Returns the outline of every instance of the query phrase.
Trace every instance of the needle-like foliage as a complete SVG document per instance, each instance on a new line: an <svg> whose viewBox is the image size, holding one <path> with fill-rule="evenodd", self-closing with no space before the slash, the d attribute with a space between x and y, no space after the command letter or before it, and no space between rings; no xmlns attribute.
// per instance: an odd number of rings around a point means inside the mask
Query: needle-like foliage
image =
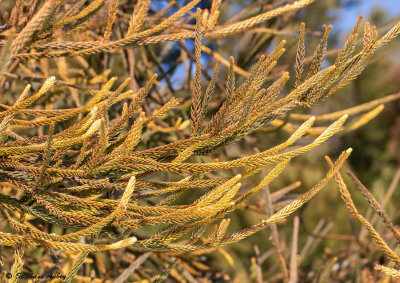
<svg viewBox="0 0 400 283"><path fill-rule="evenodd" d="M354 216L362 222L383 250L398 265L400 261L356 211L338 171L351 153L351 149L344 150L323 179L313 187L275 212L269 199L268 217L247 228L233 232L229 229L230 215L282 174L290 161L322 144L334 135L357 129L378 115L385 103L400 98L397 94L338 112L314 117L292 113L288 122L288 113L305 106L311 107L327 98L356 78L366 66L375 51L397 36L400 31L400 22L379 38L373 25L365 23L362 48L356 48L360 19L332 65L323 68L331 26L323 26L323 33L309 65L306 61L306 26L301 23L294 72L294 83L290 80L289 69L271 81L269 77L285 52L285 40L281 41L270 53L261 55L249 71L240 69L232 56L228 61L218 55L214 70L205 88L203 82L207 74L202 66L202 51L210 51L203 41L220 39L242 33L263 22L311 4L315 0L299 0L246 19L225 24L218 22L222 1L212 1L211 10L192 10L201 1L193 0L182 6L171 3L176 9L173 14L151 12L150 0L139 0L134 6L124 3L132 1L40 1L16 1L1 38L0 85L4 88L22 81L31 83L18 93L14 86L8 103L0 104L0 212L9 229L0 232L1 246L14 248L14 261L11 271L13 279L23 270L25 256L38 246L53 256L62 249L63 259L54 263L55 268L69 283L73 278L89 282L89 278L78 275L83 263L88 262L90 252L107 251L109 256L115 257L115 250L143 253L118 278L108 273L108 277L118 283L128 279L150 256L163 270L152 277L145 275L151 279L179 278L179 270L189 278L185 255L212 251L246 238L270 226L274 235L275 249L281 253L275 225L295 212L308 202L335 176L346 204ZM109 78L110 68L98 73L91 66L95 57L105 61L127 58L129 73L138 65L145 64L131 50L167 41L180 42L184 39L194 39L194 76L190 84L192 95L190 101L160 95L158 87L167 76L161 63L155 57L154 62L162 71L157 76L144 68L142 81L135 79L134 73ZM208 157L225 146L268 126L276 127L290 133L289 137L277 145L254 154L230 160L213 160ZM295 283L299 222L295 223L290 274L280 254L280 265L286 277ZM367 197L398 239L398 232L373 198ZM261 182L251 187L241 185L261 170L265 173ZM387 274L397 277L399 271L382 266L377 268ZM225 82L220 84L220 64L226 65ZM181 201L186 192L197 197L186 203ZM225 98L220 104L212 102L217 92ZM33 66L41 66L43 76L37 77ZM88 76L82 82L69 70ZM352 123L344 124L350 116L365 112L363 116L352 118ZM296 143L304 136L314 137L306 143ZM315 121L331 123L314 128ZM151 136L161 133L163 138L159 141ZM238 73L246 75L244 80L236 78ZM182 110L190 107L190 118ZM49 227L58 227L58 233L53 233ZM150 100L159 103L149 105Z"/></svg>

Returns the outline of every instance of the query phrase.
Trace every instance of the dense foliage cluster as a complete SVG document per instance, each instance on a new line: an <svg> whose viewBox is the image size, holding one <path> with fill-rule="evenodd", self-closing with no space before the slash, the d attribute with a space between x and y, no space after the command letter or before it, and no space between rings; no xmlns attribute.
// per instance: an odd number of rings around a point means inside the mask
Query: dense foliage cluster
<svg viewBox="0 0 400 283"><path fill-rule="evenodd" d="M339 171L353 150L348 148L333 162L326 156L330 168L323 179L295 199L281 200L299 186L298 182L270 193L268 185L284 173L290 160L317 147L334 135L356 130L377 116L387 103L400 98L398 93L333 113L313 116L296 111L313 107L356 79L371 60L373 54L400 33L400 21L380 36L375 26L359 19L342 48L334 52L336 59L328 66L324 65L331 26L323 26L322 32L311 35L321 37L311 57L306 57L308 29L304 23L298 24L295 64L276 66L285 54L286 40L279 41L270 52L251 51L246 62L235 62L234 57L225 60L213 43L254 30L267 21L277 19L275 25L261 32L277 36L284 22L292 23L291 15L316 0L302 0L282 5L270 5L267 10L242 20L243 14L221 23L220 16L229 4L213 1L209 8L202 9L198 0L189 1L185 5L172 1L164 8L147 0L130 1L110 0L74 1L34 0L1 2L11 8L1 16L0 90L0 210L2 219L0 237L3 254L1 275L4 280L8 271L13 283L19 273L58 274L66 281L101 282L149 281L208 282L216 279L229 280L201 259L203 255L218 251L229 263L234 259L222 248L270 227L280 269L269 275L271 281L288 280L295 283L298 278L298 244L299 218L295 217L290 264L288 268L277 231L277 223L294 213L310 200L333 178L337 181L341 196L352 215L362 223L384 253L398 268L400 258L385 242L368 220L359 214ZM258 131L290 133L277 145L232 159L221 153L225 147ZM264 218L246 228L230 229L230 215L240 209L251 209L250 198L266 190ZM352 178L392 232L395 239L400 242L400 234L381 205L350 171ZM400 272L389 265L377 265L377 269L393 277L400 277ZM331 261L316 277L326 281L335 261ZM186 69L179 72L184 82L170 78L180 63ZM254 274L260 283L263 276L258 255ZM248 181L261 172L264 178L254 186ZM213 72L204 67L202 53L208 55L207 63L213 66ZM12 252L11 262L3 255ZM363 24L363 38L358 37ZM220 74L222 64L226 74Z"/></svg>

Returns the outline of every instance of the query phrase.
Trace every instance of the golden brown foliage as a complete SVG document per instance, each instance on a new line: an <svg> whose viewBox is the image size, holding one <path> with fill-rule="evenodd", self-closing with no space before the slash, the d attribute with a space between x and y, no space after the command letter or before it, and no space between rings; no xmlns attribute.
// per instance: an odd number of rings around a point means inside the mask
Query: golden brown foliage
<svg viewBox="0 0 400 283"><path fill-rule="evenodd" d="M202 39L214 40L242 33L269 19L300 9L314 0L300 0L241 21L218 25L220 1L213 1L210 11L198 9L194 15L191 11L200 0L193 0L169 16L164 13L149 16L150 1L137 1L130 18L120 16L120 1L93 0L85 6L83 1L33 1L31 8L23 1L17 1L2 33L2 47L0 59L1 85L24 81L30 82L19 94L12 93L13 104L1 104L0 121L0 210L12 231L0 231L1 246L14 248L15 254L11 272L14 278L23 268L25 254L34 247L43 247L53 255L55 250L62 250L63 260L54 262L55 269L65 276L66 283L74 279L85 281L91 280L76 274L91 252L108 251L111 257L115 249L146 253L140 256L117 278L109 273L107 279L123 282L150 257L154 257L164 271L149 278L161 280L170 274L174 277L191 276L201 269L200 263L186 263L186 252L208 252L236 242L270 226L276 251L281 253L274 224L292 214L309 201L335 176L343 199L351 212L365 226L382 249L396 264L400 263L398 256L388 248L379 235L357 211L340 176L339 170L351 153L351 149L345 150L318 184L274 213L270 201L267 218L253 226L228 234L229 214L242 206L245 201L263 189L281 174L290 160L315 148L334 135L359 128L380 113L384 103L400 98L399 93L362 105L317 117L291 113L290 122L284 123L285 115L297 107L311 107L325 99L356 78L365 67L375 51L400 33L400 22L378 39L375 27L366 22L362 48L356 48L360 19L332 66L322 69L327 47L327 41L331 26L324 26L321 39L308 66L306 60L305 25L301 23L295 68L295 84L289 87L289 72L284 72L266 87L266 80L285 50L284 40L272 52L261 56L249 72L240 69L232 56L228 62L217 53L214 73L204 92L201 83L201 52L209 50L202 43ZM193 80L190 118L169 119L181 102L174 97L161 102L159 108L150 110L145 100L153 96L153 87L159 84L156 74L151 74L141 88L131 79L108 78L110 70L93 74L89 55L96 54L113 57L117 49L125 49L128 58L132 47L176 40L194 38L194 59L196 68ZM205 161L201 157L269 125L290 132L291 136L280 144L252 155L226 161ZM209 109L218 83L217 78L221 63L228 66L224 100L220 107ZM296 283L297 233L294 233L290 271L280 255L280 265L285 277ZM180 138L165 144L161 142L152 147L144 148L142 139L159 132ZM244 191L240 184L270 164L274 165L259 184ZM81 85L67 71L71 65L81 65L92 77ZM366 193L368 199L399 240L398 232L375 200ZM203 194L187 204L175 202L185 191ZM230 177L219 177L212 172L242 168L243 173ZM299 147L291 146L306 135L316 139ZM41 66L46 77L36 77L31 65ZM64 228L62 234L56 234L47 229L52 225ZM345 126L348 115L366 113ZM65 94L71 94L74 105L61 103ZM312 127L315 121L333 121L329 126ZM237 86L235 72L245 74L246 79ZM397 270L377 267L385 273L399 277ZM115 36L117 21L124 29L120 38ZM195 18L197 24L189 25L190 18ZM295 221L295 232L300 224Z"/></svg>

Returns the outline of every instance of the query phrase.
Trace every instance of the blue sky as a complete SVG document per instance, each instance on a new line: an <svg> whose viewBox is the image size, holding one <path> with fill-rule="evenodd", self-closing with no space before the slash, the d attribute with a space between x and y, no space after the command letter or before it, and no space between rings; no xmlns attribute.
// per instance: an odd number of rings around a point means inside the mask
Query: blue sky
<svg viewBox="0 0 400 283"><path fill-rule="evenodd" d="M341 9L338 15L340 19L335 23L334 23L336 27L341 28L339 29L347 30L351 29L354 25L356 20L360 14L364 15L365 19L369 19L372 10L378 8L382 9L386 11L388 16L399 19L400 21L400 0L359 0L359 3L356 5L350 5L345 8Z"/></svg>
<svg viewBox="0 0 400 283"><path fill-rule="evenodd" d="M378 7L384 8L384 9L388 11L389 15L394 16L399 16L400 14L400 1L398 0L365 0L361 2L360 6L359 8L358 6L359 12L366 14L364 15L369 15L371 8Z"/></svg>

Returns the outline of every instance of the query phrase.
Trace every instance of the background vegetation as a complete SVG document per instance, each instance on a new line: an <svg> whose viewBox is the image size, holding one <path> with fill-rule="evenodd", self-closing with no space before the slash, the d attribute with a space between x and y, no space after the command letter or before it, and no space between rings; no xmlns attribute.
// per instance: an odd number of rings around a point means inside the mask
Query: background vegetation
<svg viewBox="0 0 400 283"><path fill-rule="evenodd" d="M177 282L394 282L399 275L398 189L400 178L399 156L400 114L398 71L399 41L395 37L399 31L398 19L377 8L361 23L353 54L350 47L337 80L324 81L318 76L335 63L358 20L341 18L342 10L361 3L356 1L218 1L4 1L0 3L1 21L0 160L1 257L2 281L9 271L15 281L17 272L37 274L61 274L65 281L150 282L155 280ZM326 129L330 139L308 152L272 166L257 158L248 167L214 171L201 169L201 164L236 160L263 152L287 140L309 115L316 115L316 121L306 129L294 147L288 147L285 152L309 145ZM351 58L374 46L386 34L392 32L393 41L376 51L361 74L354 76L365 67ZM333 178L309 203L293 209L294 200L301 197L322 180L327 180ZM324 120L322 115L370 102L376 103L362 111L357 110L341 128L346 118L338 114L334 119ZM268 13L272 15L235 32L217 33L225 27ZM254 79L270 96L264 104L255 104L258 91L245 83L252 70ZM292 205L289 216L273 218L269 227L256 226L286 205ZM289 94L299 92L298 75L304 61L302 81L308 87L304 94L288 99ZM346 85L328 97L323 96L343 78L350 78ZM196 143L192 140L210 132L216 140ZM339 160L332 172L323 155ZM272 54L260 70L256 67L262 55ZM301 46L301 22L305 22L304 55ZM367 189L352 178L343 173L350 169ZM278 64L268 73L264 72L275 59ZM167 18L183 12L169 24L164 24ZM333 24L327 43L323 40L331 28L321 24ZM182 179L188 183L186 189L177 189ZM255 173L239 181L235 175ZM346 187L337 171L348 157L341 171ZM221 66L219 73L213 78L218 60ZM167 151L148 150L166 145ZM160 207L169 213L153 212ZM316 84L306 80L314 75ZM23 90L31 84L31 94ZM379 206L368 191L380 202ZM150 158L146 161L133 158Z"/></svg>

